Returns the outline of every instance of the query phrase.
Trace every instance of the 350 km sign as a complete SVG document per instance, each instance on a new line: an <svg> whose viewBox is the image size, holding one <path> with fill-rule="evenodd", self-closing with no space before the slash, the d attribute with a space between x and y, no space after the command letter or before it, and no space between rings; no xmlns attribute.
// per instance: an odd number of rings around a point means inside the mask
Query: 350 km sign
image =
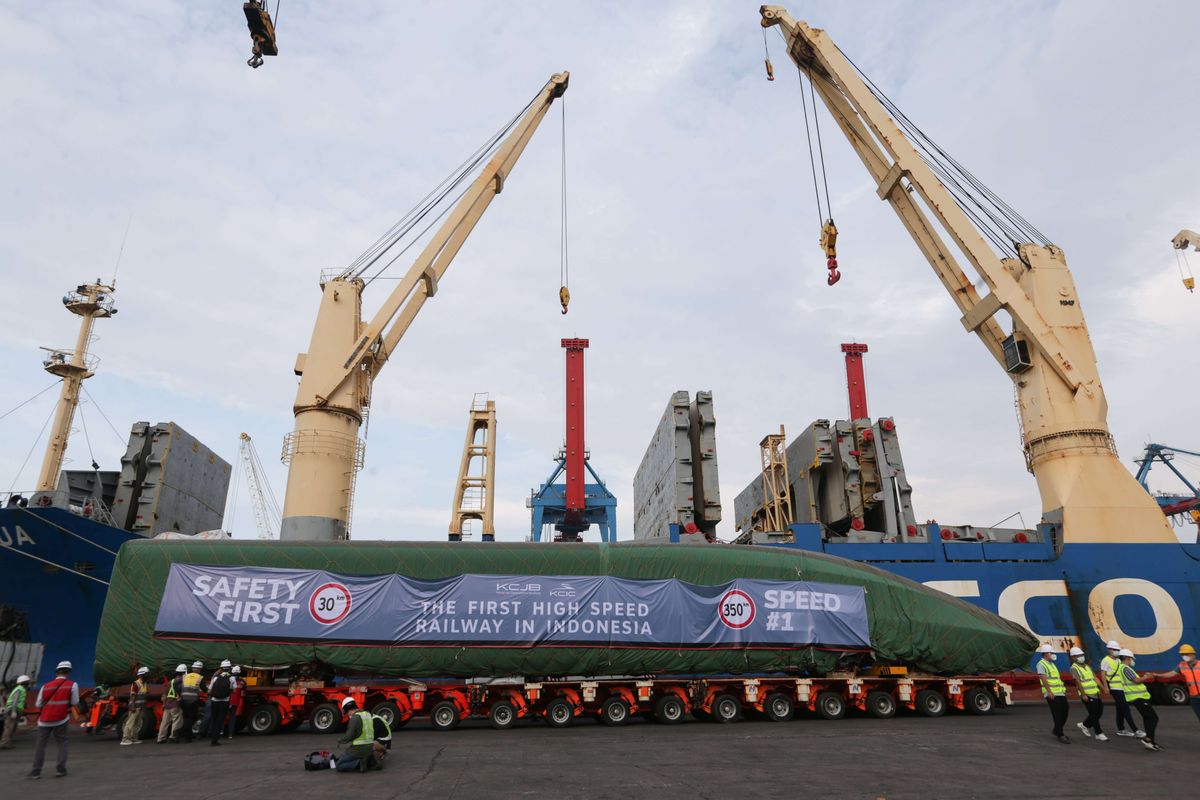
<svg viewBox="0 0 1200 800"><path fill-rule="evenodd" d="M718 612L721 622L728 627L734 629L743 629L752 623L755 617L756 611L754 602L749 595L740 590L735 589L727 592L722 596L718 604Z"/></svg>

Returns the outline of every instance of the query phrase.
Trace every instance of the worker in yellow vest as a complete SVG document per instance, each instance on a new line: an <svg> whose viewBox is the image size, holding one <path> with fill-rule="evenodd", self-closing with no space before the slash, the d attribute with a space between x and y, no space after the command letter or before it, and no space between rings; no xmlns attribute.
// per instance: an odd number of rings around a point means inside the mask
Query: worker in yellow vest
<svg viewBox="0 0 1200 800"><path fill-rule="evenodd" d="M1051 711L1053 722L1052 735L1063 744L1067 744L1071 741L1064 733L1063 729L1069 714L1069 710L1065 685L1054 661L1055 655L1053 648L1049 644L1044 644L1037 649L1040 655L1036 667L1043 694Z"/></svg>
<svg viewBox="0 0 1200 800"><path fill-rule="evenodd" d="M1123 737L1137 736L1141 739L1145 734L1137 728L1125 696L1121 673L1122 664L1118 654L1121 649L1117 641L1111 640L1106 643L1106 654L1100 664L1100 671L1096 674L1101 684L1113 699L1116 717L1116 735Z"/></svg>
<svg viewBox="0 0 1200 800"><path fill-rule="evenodd" d="M149 667L143 666L137 670L134 683L130 687L127 708L127 715L123 730L123 737L120 744L126 746L141 743L141 735L144 719L147 712L146 707L148 695L148 687L146 683L146 677L149 673Z"/></svg>
<svg viewBox="0 0 1200 800"><path fill-rule="evenodd" d="M1195 648L1191 645L1184 643L1178 650L1181 660L1175 671L1158 673L1157 677L1166 678L1183 677L1187 688L1190 704L1199 719L1200 717L1200 667L1197 663L1197 656Z"/></svg>
<svg viewBox="0 0 1200 800"><path fill-rule="evenodd" d="M1129 649L1123 649L1118 652L1122 662L1121 674L1126 701L1139 711L1143 721L1144 735L1141 742L1148 750L1157 751L1163 749L1155 742L1155 734L1158 721L1158 716L1150 701L1150 693L1144 681L1134 668L1135 656Z"/></svg>
<svg viewBox="0 0 1200 800"><path fill-rule="evenodd" d="M1103 742L1108 740L1101 728L1099 721L1103 713L1103 704L1097 679L1092 669L1086 662L1086 656L1080 647L1071 647L1069 653L1071 660L1070 670L1074 678L1078 696L1087 711L1087 719L1076 724L1083 735L1090 738L1094 735L1097 740Z"/></svg>

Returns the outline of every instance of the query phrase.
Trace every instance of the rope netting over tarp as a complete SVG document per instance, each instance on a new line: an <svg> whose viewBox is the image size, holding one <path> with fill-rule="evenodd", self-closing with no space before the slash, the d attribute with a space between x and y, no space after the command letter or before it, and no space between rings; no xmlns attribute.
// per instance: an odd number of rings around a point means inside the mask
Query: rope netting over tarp
<svg viewBox="0 0 1200 800"><path fill-rule="evenodd" d="M446 579L465 574L603 576L636 579L674 579L700 585L720 585L736 579L807 581L865 587L871 643L877 660L938 674L974 674L999 672L1024 666L1037 643L1027 630L969 603L876 568L823 554L778 548L641 544L429 543L372 542L304 543L173 540L128 542L118 555L100 626L96 665L97 681L125 680L139 664L157 671L171 671L179 662L232 660L245 665L267 668L319 662L344 675L403 676L413 678L456 677L679 674L824 673L859 655L807 646L791 649L713 649L527 646L523 647L405 647L342 645L330 640L304 644L232 641L185 641L154 638L155 624L171 564L268 567L326 571L349 576L399 575L418 580Z"/></svg>

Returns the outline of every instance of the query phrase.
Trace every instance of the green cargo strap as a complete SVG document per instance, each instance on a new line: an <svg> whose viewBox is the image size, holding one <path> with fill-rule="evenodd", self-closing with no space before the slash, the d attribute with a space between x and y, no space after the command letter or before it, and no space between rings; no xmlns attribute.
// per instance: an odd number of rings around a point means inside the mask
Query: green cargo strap
<svg viewBox="0 0 1200 800"><path fill-rule="evenodd" d="M1148 688L1145 684L1135 683L1134 680L1137 676L1136 672L1130 665L1122 665L1122 681L1124 686L1125 698L1128 702L1133 702L1139 700L1150 700L1150 695Z"/></svg>
<svg viewBox="0 0 1200 800"><path fill-rule="evenodd" d="M1070 668L1075 678L1077 686L1080 692L1090 697L1099 696L1099 688L1094 674L1089 665L1074 663Z"/></svg>
<svg viewBox="0 0 1200 800"><path fill-rule="evenodd" d="M1106 655L1102 660L1101 665L1102 671L1105 671L1108 676L1108 685L1110 691L1124 691L1124 686L1121 674L1122 665L1118 659L1112 656Z"/></svg>
<svg viewBox="0 0 1200 800"><path fill-rule="evenodd" d="M374 743L374 732L373 715L366 711L359 711L355 713L361 721L362 725L362 730L359 736L351 742L351 746L357 746Z"/></svg>
<svg viewBox="0 0 1200 800"><path fill-rule="evenodd" d="M1065 686L1062 680L1057 666L1052 662L1047 661L1043 659L1039 662L1038 669L1045 680L1045 684L1052 696L1061 696L1065 695Z"/></svg>

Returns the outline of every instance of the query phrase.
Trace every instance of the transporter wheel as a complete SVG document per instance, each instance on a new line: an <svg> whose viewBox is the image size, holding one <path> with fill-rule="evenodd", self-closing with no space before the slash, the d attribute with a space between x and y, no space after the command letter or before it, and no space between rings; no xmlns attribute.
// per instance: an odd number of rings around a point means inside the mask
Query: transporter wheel
<svg viewBox="0 0 1200 800"><path fill-rule="evenodd" d="M668 694L661 697L655 702L654 709L655 720L663 724L676 724L682 722L687 710L682 700L676 694Z"/></svg>
<svg viewBox="0 0 1200 800"><path fill-rule="evenodd" d="M448 731L456 728L461 719L461 714L456 704L449 700L443 700L433 706L430 712L430 719L433 729L441 731Z"/></svg>
<svg viewBox="0 0 1200 800"><path fill-rule="evenodd" d="M574 707L565 699L560 697L552 700L548 703L543 713L546 723L553 728L564 728L568 726L572 723L574 716Z"/></svg>
<svg viewBox="0 0 1200 800"><path fill-rule="evenodd" d="M273 704L262 704L253 708L248 716L247 723L249 732L256 735L269 735L275 733L280 726L281 716L277 707Z"/></svg>
<svg viewBox="0 0 1200 800"><path fill-rule="evenodd" d="M322 703L313 708L308 720L311 730L316 733L329 734L337 732L342 728L342 716L339 707L332 703Z"/></svg>
<svg viewBox="0 0 1200 800"><path fill-rule="evenodd" d="M733 695L722 693L715 696L712 703L711 718L714 722L725 724L736 722L740 718L741 706L738 700Z"/></svg>
<svg viewBox="0 0 1200 800"><path fill-rule="evenodd" d="M934 690L929 689L925 689L918 692L915 700L917 712L921 715L927 717L939 717L945 714L947 704L945 699L942 694Z"/></svg>
<svg viewBox="0 0 1200 800"><path fill-rule="evenodd" d="M763 709L766 719L775 722L782 722L790 720L794 714L794 705L791 699L785 694L777 692L768 695L763 705Z"/></svg>
<svg viewBox="0 0 1200 800"><path fill-rule="evenodd" d="M618 726L623 725L628 721L630 714L630 707L627 701L618 696L613 696L606 699L601 707L600 716L601 720L605 725L612 726Z"/></svg>
<svg viewBox="0 0 1200 800"><path fill-rule="evenodd" d="M819 693L815 704L817 713L826 720L838 720L844 718L847 712L847 706L841 694L827 690Z"/></svg>
<svg viewBox="0 0 1200 800"><path fill-rule="evenodd" d="M1162 688L1161 694L1163 702L1173 705L1183 705L1189 703L1189 696L1184 686L1177 683L1165 684Z"/></svg>
<svg viewBox="0 0 1200 800"><path fill-rule="evenodd" d="M493 728L498 729L508 729L514 726L518 717L517 711L514 705L508 701L501 701L492 705L489 714L489 720Z"/></svg>
<svg viewBox="0 0 1200 800"><path fill-rule="evenodd" d="M880 719L888 719L894 717L897 711L897 702L891 693L879 689L868 693L866 700L867 711L873 717Z"/></svg>
<svg viewBox="0 0 1200 800"><path fill-rule="evenodd" d="M970 713L974 715L987 715L992 713L996 705L996 700L993 694L987 689L980 687L976 687L966 692L964 696L964 708Z"/></svg>

